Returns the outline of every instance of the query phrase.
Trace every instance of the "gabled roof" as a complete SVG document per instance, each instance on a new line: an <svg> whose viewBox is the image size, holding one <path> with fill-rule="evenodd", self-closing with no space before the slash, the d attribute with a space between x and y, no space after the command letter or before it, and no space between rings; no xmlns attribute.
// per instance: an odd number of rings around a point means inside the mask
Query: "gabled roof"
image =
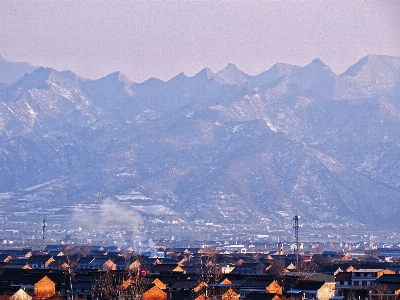
<svg viewBox="0 0 400 300"><path fill-rule="evenodd" d="M175 275L177 274L168 273L166 274L161 274L157 275L157 279L158 279L164 284L168 286L170 286L174 283L180 279ZM153 282L154 284L159 285L157 284Z"/></svg>
<svg viewBox="0 0 400 300"><path fill-rule="evenodd" d="M150 271L156 273L161 273L178 272L183 272L183 269L177 266L179 265L176 264L162 264L158 265L155 265L150 267Z"/></svg>
<svg viewBox="0 0 400 300"><path fill-rule="evenodd" d="M400 274L400 265L398 266L388 266L387 269L388 270L394 271L395 273Z"/></svg>
<svg viewBox="0 0 400 300"><path fill-rule="evenodd" d="M288 293L296 293L304 291L317 291L326 283L323 281L299 281L296 285L292 290L288 291Z"/></svg>
<svg viewBox="0 0 400 300"><path fill-rule="evenodd" d="M352 269L354 268L354 264L348 263L342 263L338 264L333 264L325 266L322 266L319 272L322 273L333 274L338 271L341 272L347 272Z"/></svg>
<svg viewBox="0 0 400 300"><path fill-rule="evenodd" d="M6 262L12 259L12 256L8 254L0 254L0 262Z"/></svg>
<svg viewBox="0 0 400 300"><path fill-rule="evenodd" d="M104 247L104 251L109 252L119 252L122 250L117 246L106 246L108 247Z"/></svg>
<svg viewBox="0 0 400 300"><path fill-rule="evenodd" d="M360 269L369 270L379 270L386 269L386 263L376 262L378 263L368 262L367 263L363 263L356 267L356 270L362 270Z"/></svg>
<svg viewBox="0 0 400 300"><path fill-rule="evenodd" d="M28 249L28 248L26 249L5 249L1 250L1 253L4 254L8 254L12 256L13 257L24 257L28 254L32 252L32 249Z"/></svg>
<svg viewBox="0 0 400 300"><path fill-rule="evenodd" d="M383 269L379 268L375 269L367 269L361 268L363 269L359 268L361 269L352 270L353 273L366 273L377 272L385 270L383 267Z"/></svg>
<svg viewBox="0 0 400 300"><path fill-rule="evenodd" d="M198 270L196 267L192 266L183 266L182 269L184 270L185 274L195 274L199 271Z"/></svg>
<svg viewBox="0 0 400 300"><path fill-rule="evenodd" d="M177 281L171 285L171 289L175 290L182 289L192 289L198 285L197 281L193 280L179 280Z"/></svg>
<svg viewBox="0 0 400 300"><path fill-rule="evenodd" d="M167 284L160 280L159 278L156 278L151 282L155 285L161 289L165 289L167 288Z"/></svg>
<svg viewBox="0 0 400 300"><path fill-rule="evenodd" d="M28 294L24 291L24 290L20 288L18 291L13 294L10 298L10 300L30 300L33 298Z"/></svg>
<svg viewBox="0 0 400 300"><path fill-rule="evenodd" d="M53 257L49 255L33 255L27 259L27 263L31 264L34 263L44 263L51 259Z"/></svg>
<svg viewBox="0 0 400 300"><path fill-rule="evenodd" d="M43 279L47 275L39 274L28 274L30 275L24 274L18 278L16 282L20 284L30 284L32 285L37 283Z"/></svg>
<svg viewBox="0 0 400 300"><path fill-rule="evenodd" d="M178 291L177 289L177 291L173 291L173 299L176 300L183 300L192 299L193 295L193 292L188 290L182 290Z"/></svg>
<svg viewBox="0 0 400 300"><path fill-rule="evenodd" d="M311 273L311 274L307 276L307 280L320 281L324 281L328 283L334 283L335 281L335 277L334 275L319 273Z"/></svg>
<svg viewBox="0 0 400 300"><path fill-rule="evenodd" d="M399 283L400 285L400 274L384 274L375 280L375 282L384 283Z"/></svg>
<svg viewBox="0 0 400 300"><path fill-rule="evenodd" d="M234 285L240 286L241 289L246 288L248 289L253 288L260 288L265 289L274 281L272 280L266 280L248 279L244 279L240 280L230 280L233 286Z"/></svg>
<svg viewBox="0 0 400 300"><path fill-rule="evenodd" d="M131 257L132 258L127 258L123 256L117 256L113 261L117 266L122 267L128 268L130 264L134 262L135 259Z"/></svg>
<svg viewBox="0 0 400 300"><path fill-rule="evenodd" d="M108 257L95 257L95 259L90 262L90 264L95 265L102 265L110 260L111 261Z"/></svg>
<svg viewBox="0 0 400 300"><path fill-rule="evenodd" d="M45 276L37 282L36 281L35 285L42 284L43 284L47 286L50 284L55 286L55 282L52 281L49 277Z"/></svg>
<svg viewBox="0 0 400 300"><path fill-rule="evenodd" d="M88 257L83 257L79 258L78 263L80 265L85 264L89 264L96 258L92 256L86 256Z"/></svg>

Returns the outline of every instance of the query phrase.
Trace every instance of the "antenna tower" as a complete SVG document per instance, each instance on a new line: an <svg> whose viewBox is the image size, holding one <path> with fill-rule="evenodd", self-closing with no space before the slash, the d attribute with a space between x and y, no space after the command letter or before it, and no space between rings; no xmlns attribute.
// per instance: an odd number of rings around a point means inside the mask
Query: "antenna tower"
<svg viewBox="0 0 400 300"><path fill-rule="evenodd" d="M47 225L46 226L45 218L43 218L42 229L42 250L45 251L45 229Z"/></svg>
<svg viewBox="0 0 400 300"><path fill-rule="evenodd" d="M294 220L294 224L293 226L295 230L295 249L294 253L296 256L296 267L298 273L299 271L299 241L298 234L299 222L298 224L300 217L297 215L295 215L293 219Z"/></svg>

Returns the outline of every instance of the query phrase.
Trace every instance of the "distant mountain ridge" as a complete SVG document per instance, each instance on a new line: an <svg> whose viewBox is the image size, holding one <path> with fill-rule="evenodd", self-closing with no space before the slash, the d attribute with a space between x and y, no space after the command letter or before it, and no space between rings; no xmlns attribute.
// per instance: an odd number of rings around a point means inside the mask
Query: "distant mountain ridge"
<svg viewBox="0 0 400 300"><path fill-rule="evenodd" d="M18 81L0 86L0 179L0 194L17 200L7 208L8 212L18 211L18 199L33 199L39 208L46 198L54 204L65 206L78 202L90 205L106 199L124 203L130 210L140 213L144 221L171 224L191 224L199 220L223 224L248 224L245 226L282 227L296 213L302 215L309 226L324 223L334 226L357 226L398 228L396 217L400 211L400 58L369 55L338 76L318 58L304 67L279 63L257 76L247 75L232 64L217 73L205 68L190 78L182 73L166 82L154 78L137 84L118 71L96 80L84 79L70 71L62 71L40 67L22 76Z"/></svg>

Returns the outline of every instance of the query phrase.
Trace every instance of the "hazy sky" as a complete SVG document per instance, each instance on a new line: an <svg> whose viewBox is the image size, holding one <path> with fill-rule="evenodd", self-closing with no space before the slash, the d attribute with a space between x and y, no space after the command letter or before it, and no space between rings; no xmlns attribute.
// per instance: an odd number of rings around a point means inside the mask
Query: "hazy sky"
<svg viewBox="0 0 400 300"><path fill-rule="evenodd" d="M335 73L340 73L367 54L379 54L400 56L400 1L315 1L112 1L24 1L0 0L0 55L11 61L24 61L61 70L69 69L84 77L99 78L117 70L121 71L138 83L152 76L166 80L182 72L190 77L205 67L210 67L215 73L231 62L248 74L255 75L269 68L278 61L304 66L319 56Z"/></svg>

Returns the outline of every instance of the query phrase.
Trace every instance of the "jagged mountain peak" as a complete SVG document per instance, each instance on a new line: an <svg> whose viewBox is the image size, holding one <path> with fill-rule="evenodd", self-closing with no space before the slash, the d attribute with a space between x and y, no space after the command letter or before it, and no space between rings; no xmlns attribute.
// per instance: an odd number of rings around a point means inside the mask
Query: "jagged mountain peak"
<svg viewBox="0 0 400 300"><path fill-rule="evenodd" d="M249 76L239 69L235 64L229 63L225 68L217 72L215 75L216 80L223 84L240 85L241 85L247 82Z"/></svg>
<svg viewBox="0 0 400 300"><path fill-rule="evenodd" d="M184 82L187 78L188 80L188 76L185 75L184 72L182 72L178 74L166 82L171 83L181 82L183 80Z"/></svg>
<svg viewBox="0 0 400 300"><path fill-rule="evenodd" d="M310 73L311 76L316 76L324 74L330 76L336 76L336 75L321 59L317 58L316 58L302 69L308 73Z"/></svg>
<svg viewBox="0 0 400 300"><path fill-rule="evenodd" d="M28 90L34 88L42 89L47 87L52 84L58 85L71 86L71 84L76 84L81 78L71 71L58 71L52 68L39 67L31 73L25 75L18 81L11 86L12 89L16 88L20 90Z"/></svg>
<svg viewBox="0 0 400 300"><path fill-rule="evenodd" d="M374 72L378 74L383 74L381 73L386 72L391 69L400 70L400 57L387 56L381 55L367 55L359 60L359 61L350 67L343 73L339 76L346 77L346 76L353 77L357 76L365 72Z"/></svg>
<svg viewBox="0 0 400 300"><path fill-rule="evenodd" d="M295 65L284 63L276 63L268 70L265 72L272 71L288 74L294 69L296 69L301 68Z"/></svg>
<svg viewBox="0 0 400 300"><path fill-rule="evenodd" d="M207 67L203 69L198 72L194 77L195 78L202 78L211 79L215 77L215 73L213 72L212 71L210 68Z"/></svg>
<svg viewBox="0 0 400 300"><path fill-rule="evenodd" d="M331 71L331 70L320 58L316 58L306 66L303 68L314 69L322 69L327 71Z"/></svg>
<svg viewBox="0 0 400 300"><path fill-rule="evenodd" d="M263 76L263 77L267 76L272 78L276 80L283 76L290 76L294 70L299 69L301 68L298 66L293 65L284 63L275 63L271 68L257 76Z"/></svg>
<svg viewBox="0 0 400 300"><path fill-rule="evenodd" d="M352 98L361 96L365 98L378 93L385 92L396 91L400 86L400 57L396 57L379 55L367 55L349 68L342 74L340 76L342 88L336 92L337 97L342 98Z"/></svg>
<svg viewBox="0 0 400 300"><path fill-rule="evenodd" d="M123 73L119 71L117 71L112 73L111 73L97 80L97 81L102 83L103 84L107 83L108 84L121 84L124 86L129 86L133 85L133 82Z"/></svg>
<svg viewBox="0 0 400 300"><path fill-rule="evenodd" d="M158 85L167 83L165 81L155 77L150 77L152 78L149 78L140 84L143 86L154 85L154 84Z"/></svg>
<svg viewBox="0 0 400 300"><path fill-rule="evenodd" d="M220 74L232 73L235 74L245 74L244 72L239 69L236 65L232 63L228 63L226 67L225 67L221 70L216 73L217 75Z"/></svg>

